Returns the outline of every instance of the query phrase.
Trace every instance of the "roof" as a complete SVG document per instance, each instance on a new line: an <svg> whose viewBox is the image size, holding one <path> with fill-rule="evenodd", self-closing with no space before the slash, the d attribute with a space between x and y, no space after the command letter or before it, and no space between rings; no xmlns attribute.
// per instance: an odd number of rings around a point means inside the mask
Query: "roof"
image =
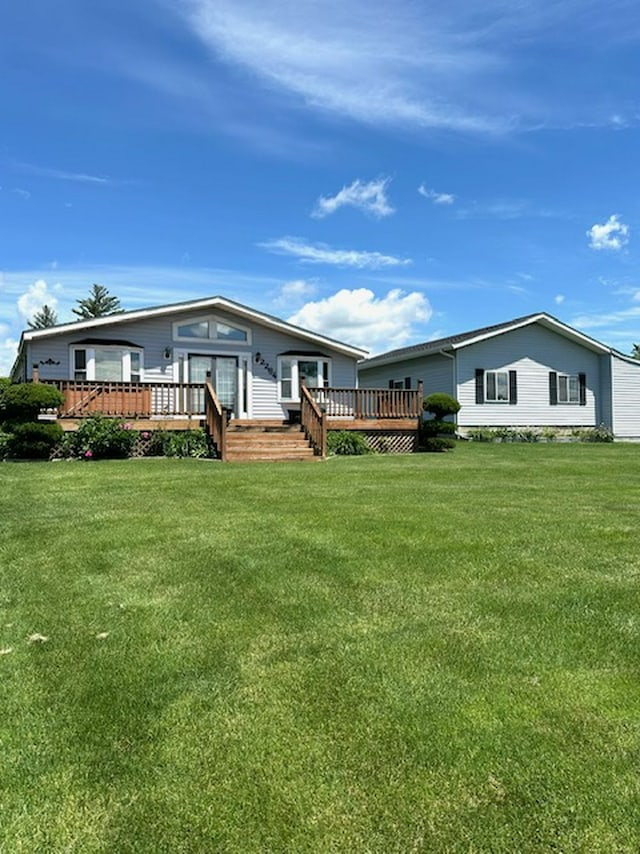
<svg viewBox="0 0 640 854"><path fill-rule="evenodd" d="M363 360L359 364L359 370L435 354L441 352L452 352L475 343L536 323L543 326L596 352L604 354L613 352L611 348L593 339L544 312L527 315L505 322L397 349Z"/></svg>
<svg viewBox="0 0 640 854"><path fill-rule="evenodd" d="M115 327L136 321L180 313L217 309L225 310L248 321L253 321L261 325L290 334L317 345L327 346L346 355L356 358L361 358L367 354L365 350L288 323L277 317L256 310L219 295L212 297L123 312L92 319L82 320L37 330L26 330L21 334L20 351L24 342L82 331L93 332L105 327Z"/></svg>

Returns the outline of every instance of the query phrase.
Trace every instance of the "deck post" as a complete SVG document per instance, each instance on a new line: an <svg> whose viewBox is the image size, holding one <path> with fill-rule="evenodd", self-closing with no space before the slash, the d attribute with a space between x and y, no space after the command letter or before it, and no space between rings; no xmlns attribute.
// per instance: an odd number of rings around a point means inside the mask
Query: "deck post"
<svg viewBox="0 0 640 854"><path fill-rule="evenodd" d="M32 382L35 383L39 383L39 365L37 364L33 364L32 369Z"/></svg>

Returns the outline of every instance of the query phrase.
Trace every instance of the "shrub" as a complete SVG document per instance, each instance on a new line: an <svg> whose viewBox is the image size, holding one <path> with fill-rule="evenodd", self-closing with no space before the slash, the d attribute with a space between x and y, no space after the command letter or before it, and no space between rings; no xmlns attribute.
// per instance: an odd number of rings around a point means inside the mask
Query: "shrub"
<svg viewBox="0 0 640 854"><path fill-rule="evenodd" d="M85 418L74 435L73 442L73 448L76 456L86 459L124 458L129 456L137 437L137 432L133 430L120 418L110 418L97 413Z"/></svg>
<svg viewBox="0 0 640 854"><path fill-rule="evenodd" d="M168 457L178 457L205 458L210 456L210 450L206 434L203 430L189 430L177 432L167 432L163 445L164 451L164 455Z"/></svg>
<svg viewBox="0 0 640 854"><path fill-rule="evenodd" d="M436 420L443 420L446 416L455 415L460 409L460 404L455 398L448 394L441 392L437 392L431 394L424 399L423 404L423 409L432 414Z"/></svg>
<svg viewBox="0 0 640 854"><path fill-rule="evenodd" d="M426 438L432 436L443 436L441 435L451 436L455 434L456 430L456 425L452 422L430 419L432 420L423 421L420 426L421 432L421 437Z"/></svg>
<svg viewBox="0 0 640 854"><path fill-rule="evenodd" d="M443 452L454 449L456 444L454 440L449 438L443 437L433 436L425 439L422 446L423 450L427 452Z"/></svg>
<svg viewBox="0 0 640 854"><path fill-rule="evenodd" d="M550 427L544 427L541 432L541 436L548 442L554 441L557 437L558 433L557 429Z"/></svg>
<svg viewBox="0 0 640 854"><path fill-rule="evenodd" d="M467 436L471 441L482 442L492 442L496 440L495 430L488 428L471 428L467 430Z"/></svg>
<svg viewBox="0 0 640 854"><path fill-rule="evenodd" d="M364 435L355 431L332 431L327 434L327 448L330 454L339 455L363 455L371 452Z"/></svg>
<svg viewBox="0 0 640 854"><path fill-rule="evenodd" d="M11 436L12 435L1 430L0 431L0 461L6 459L8 452L8 444Z"/></svg>
<svg viewBox="0 0 640 854"><path fill-rule="evenodd" d="M536 430L530 428L526 428L518 431L515 440L518 441L530 443L535 443L539 441L541 434Z"/></svg>
<svg viewBox="0 0 640 854"><path fill-rule="evenodd" d="M36 421L41 410L46 409L55 409L63 403L64 397L58 389L51 385L40 383L21 383L5 385L0 394L2 403L0 410L0 419L9 422L32 422Z"/></svg>
<svg viewBox="0 0 640 854"><path fill-rule="evenodd" d="M613 434L603 423L594 428L589 428L579 429L572 431L572 434L578 438L581 442L597 442L606 443L613 442L614 438Z"/></svg>
<svg viewBox="0 0 640 854"><path fill-rule="evenodd" d="M55 423L34 422L14 423L6 441L6 453L9 458L18 459L49 459L51 452L57 443L62 439L63 431L59 424Z"/></svg>

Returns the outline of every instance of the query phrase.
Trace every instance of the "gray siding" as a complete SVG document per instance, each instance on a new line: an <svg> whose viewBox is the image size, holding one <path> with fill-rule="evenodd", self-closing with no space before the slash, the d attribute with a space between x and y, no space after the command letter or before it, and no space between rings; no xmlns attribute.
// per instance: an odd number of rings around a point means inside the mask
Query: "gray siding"
<svg viewBox="0 0 640 854"><path fill-rule="evenodd" d="M107 341L125 340L143 349L143 381L153 383L171 383L184 381L181 359L189 352L204 354L233 355L247 360L249 375L248 381L251 418L286 418L288 406L277 401L277 381L270 374L265 365L256 363L255 354L259 352L263 363L277 371L277 355L287 351L323 353L331 360L331 385L353 387L356 383L356 360L323 346L257 324L249 325L244 319L217 309L205 312L167 315L163 317L120 323L112 327L106 326L88 330L84 329L45 339L35 340L28 344L29 376L33 364L51 360L59 364L39 364L41 379L71 379L70 347L86 339L99 339ZM203 317L214 315L225 322L251 328L251 344L240 342L226 343L174 341L173 336L173 323L181 319ZM171 348L172 354L168 360L164 355L165 348Z"/></svg>
<svg viewBox="0 0 640 854"><path fill-rule="evenodd" d="M535 324L458 349L458 399L462 406L457 418L460 427L483 426L596 426L599 416L597 399L601 390L601 359L598 354L555 333ZM516 405L501 403L476 404L475 391L475 369L494 370L516 370L518 401ZM572 375L586 373L586 405L568 404L549 405L549 371Z"/></svg>
<svg viewBox="0 0 640 854"><path fill-rule="evenodd" d="M612 429L615 435L622 438L640 438L640 362L620 358L615 355L611 355L611 362L613 395Z"/></svg>
<svg viewBox="0 0 640 854"><path fill-rule="evenodd" d="M358 367L358 379L360 387L367 388L388 388L389 381L393 380L398 381L410 376L412 389L416 389L419 380L423 380L425 396L435 392L444 392L454 395L454 360L440 354L409 359L381 366L374 366L370 368Z"/></svg>

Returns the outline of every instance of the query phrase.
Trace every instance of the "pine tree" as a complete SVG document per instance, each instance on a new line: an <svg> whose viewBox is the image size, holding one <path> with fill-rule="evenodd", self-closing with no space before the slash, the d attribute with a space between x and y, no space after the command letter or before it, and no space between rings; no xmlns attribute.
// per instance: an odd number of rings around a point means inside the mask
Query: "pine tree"
<svg viewBox="0 0 640 854"><path fill-rule="evenodd" d="M40 310L36 312L28 323L29 329L45 329L57 325L58 321L57 313L49 305L45 304Z"/></svg>
<svg viewBox="0 0 640 854"><path fill-rule="evenodd" d="M640 360L640 344L633 344L632 347L632 351L631 356L635 359Z"/></svg>
<svg viewBox="0 0 640 854"><path fill-rule="evenodd" d="M93 284L89 295L86 299L77 299L78 307L72 309L72 312L82 319L90 319L119 313L123 311L118 297L109 294L108 290L105 286L98 284Z"/></svg>

